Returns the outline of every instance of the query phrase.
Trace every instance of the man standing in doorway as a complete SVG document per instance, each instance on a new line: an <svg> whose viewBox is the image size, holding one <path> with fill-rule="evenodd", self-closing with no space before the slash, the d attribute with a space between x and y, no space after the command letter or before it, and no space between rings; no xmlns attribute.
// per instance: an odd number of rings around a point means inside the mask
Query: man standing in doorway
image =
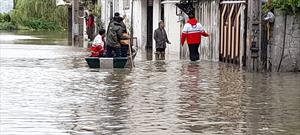
<svg viewBox="0 0 300 135"><path fill-rule="evenodd" d="M166 32L164 28L164 23L165 22L161 21L159 23L159 28L156 29L154 33L154 39L156 43L156 59L163 60L165 59L165 55L166 43L171 44L169 40L168 39Z"/></svg>
<svg viewBox="0 0 300 135"><path fill-rule="evenodd" d="M87 21L87 34L90 41L92 41L94 39L95 27L95 18L93 14L92 15L92 10L89 10L88 15L89 13Z"/></svg>
<svg viewBox="0 0 300 135"><path fill-rule="evenodd" d="M184 25L183 31L181 37L181 45L184 45L185 40L187 39L188 47L189 47L190 59L192 61L196 61L200 59L199 56L199 47L201 43L201 36L207 37L208 36L209 36L205 31L201 24L195 19L194 14L191 14L190 13L188 22Z"/></svg>

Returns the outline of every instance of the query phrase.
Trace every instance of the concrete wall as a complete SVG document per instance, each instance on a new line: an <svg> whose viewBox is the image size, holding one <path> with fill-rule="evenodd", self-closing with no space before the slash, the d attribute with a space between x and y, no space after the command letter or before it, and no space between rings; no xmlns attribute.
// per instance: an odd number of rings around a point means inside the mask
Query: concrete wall
<svg viewBox="0 0 300 135"><path fill-rule="evenodd" d="M147 42L147 1L143 0L136 0L138 1L134 1L133 14L133 31L134 37L137 37L137 39L139 47L144 48L146 48L145 47L147 43L146 40Z"/></svg>
<svg viewBox="0 0 300 135"><path fill-rule="evenodd" d="M195 5L196 11L196 17L210 35L209 37L202 37L202 42L200 47L201 53L200 51L201 59L219 61L219 14L218 3L214 0L205 0L207 1L202 1Z"/></svg>
<svg viewBox="0 0 300 135"><path fill-rule="evenodd" d="M295 71L300 71L300 12L296 15L292 16L288 15L287 19L286 39L285 44L284 51L280 68L281 73L282 72ZM270 67L272 71L277 71L281 58L283 50L284 25L284 16L280 11L276 11L275 16L276 16L272 34L273 35L271 41L269 48L269 61Z"/></svg>
<svg viewBox="0 0 300 135"><path fill-rule="evenodd" d="M180 49L180 40L181 28L181 24L179 20L179 16L176 15L176 7L174 3L172 3L166 4L168 3L164 4L164 10L165 14L164 16L166 33L167 33L169 40L171 43L171 45L167 45L166 52L167 53L172 55L170 56L178 56L179 59ZM158 25L157 23L156 25Z"/></svg>

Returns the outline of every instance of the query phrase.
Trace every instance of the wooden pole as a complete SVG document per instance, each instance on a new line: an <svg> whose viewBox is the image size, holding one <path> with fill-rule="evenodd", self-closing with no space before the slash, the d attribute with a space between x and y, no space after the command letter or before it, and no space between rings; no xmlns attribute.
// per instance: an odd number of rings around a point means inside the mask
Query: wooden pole
<svg viewBox="0 0 300 135"><path fill-rule="evenodd" d="M246 64L248 71L256 71L261 70L261 57L261 21L261 1L259 0L249 0L248 3L248 14L247 40L247 51ZM254 44L255 45L255 47L259 49L258 56L257 58L253 58L252 56L253 52L251 50Z"/></svg>
<svg viewBox="0 0 300 135"><path fill-rule="evenodd" d="M80 35L79 32L80 34L79 29L79 0L73 0L72 3L72 46L79 46L79 42L80 44L79 39L80 38L79 35Z"/></svg>
<svg viewBox="0 0 300 135"><path fill-rule="evenodd" d="M263 55L262 53L265 53L262 50L262 4L261 0L259 0L258 5L258 19L259 23L258 38L258 44L259 42L258 46L260 51L259 52L258 64L257 66L259 67L257 67L259 71L262 71L264 66L263 63L262 59Z"/></svg>
<svg viewBox="0 0 300 135"><path fill-rule="evenodd" d="M129 52L130 54L131 68L135 67L134 66L134 64L132 56L132 48L131 48L133 45L133 4L134 0L132 0L131 3L131 20L130 35L131 36L130 39Z"/></svg>
<svg viewBox="0 0 300 135"><path fill-rule="evenodd" d="M251 51L252 35L252 25L253 19L252 21L253 16L251 15L253 15L252 11L253 3L252 5L253 1L254 0L250 0L248 1L248 5L247 10L248 8L247 15L247 19L248 17L246 24L247 22L247 36L246 51L246 64L247 70L249 70L250 71L253 66L252 65L253 63L251 61Z"/></svg>

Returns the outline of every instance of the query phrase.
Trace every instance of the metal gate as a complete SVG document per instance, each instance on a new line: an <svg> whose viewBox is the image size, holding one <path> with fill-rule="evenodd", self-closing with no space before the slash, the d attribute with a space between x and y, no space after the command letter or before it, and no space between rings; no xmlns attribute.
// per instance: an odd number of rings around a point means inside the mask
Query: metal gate
<svg viewBox="0 0 300 135"><path fill-rule="evenodd" d="M220 24L220 40L219 57L220 61L229 63L238 64L245 64L246 48L246 34L245 36L246 24L245 18L246 10L246 1L233 1L223 0L220 4L220 13L221 17Z"/></svg>

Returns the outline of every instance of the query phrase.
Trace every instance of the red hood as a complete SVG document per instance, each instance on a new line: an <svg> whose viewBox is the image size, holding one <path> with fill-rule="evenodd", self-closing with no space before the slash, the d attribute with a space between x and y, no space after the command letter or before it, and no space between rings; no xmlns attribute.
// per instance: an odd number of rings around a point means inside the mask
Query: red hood
<svg viewBox="0 0 300 135"><path fill-rule="evenodd" d="M198 22L194 17L193 19L189 19L188 22L189 23L192 25L196 25Z"/></svg>

